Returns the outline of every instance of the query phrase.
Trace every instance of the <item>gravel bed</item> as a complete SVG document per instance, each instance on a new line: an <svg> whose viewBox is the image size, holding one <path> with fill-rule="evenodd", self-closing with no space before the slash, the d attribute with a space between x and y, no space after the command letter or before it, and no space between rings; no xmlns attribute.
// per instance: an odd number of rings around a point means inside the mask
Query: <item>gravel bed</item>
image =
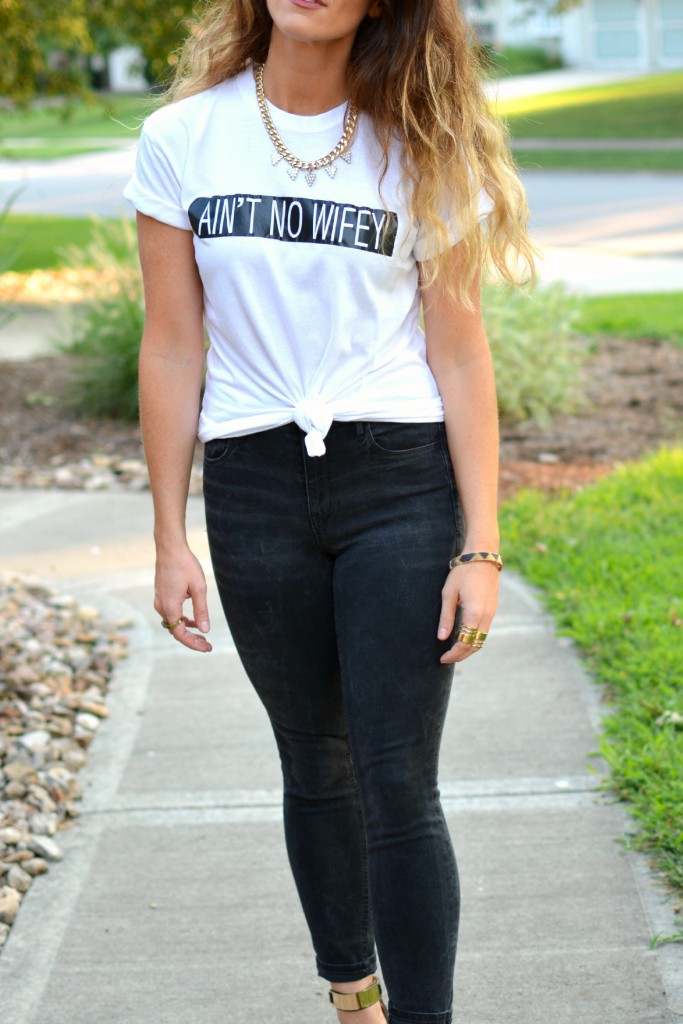
<svg viewBox="0 0 683 1024"><path fill-rule="evenodd" d="M141 459L122 458L117 456L96 453L71 461L58 457L53 465L43 466L19 465L13 464L0 466L0 489L24 488L31 489L55 488L59 489L92 491L115 490L141 491L149 488L149 476L145 462ZM192 469L189 491L190 495L200 495L202 491L202 476L200 463L195 463Z"/></svg>
<svg viewBox="0 0 683 1024"><path fill-rule="evenodd" d="M106 695L115 664L127 654L126 622L104 623L96 609L79 605L72 597L59 595L36 581L0 572L0 632L4 640L0 654L0 948L4 944L22 902L35 878L45 873L64 856L54 836L72 824L79 814L78 800L82 797L77 775L88 759L87 751L103 719L107 717Z"/></svg>

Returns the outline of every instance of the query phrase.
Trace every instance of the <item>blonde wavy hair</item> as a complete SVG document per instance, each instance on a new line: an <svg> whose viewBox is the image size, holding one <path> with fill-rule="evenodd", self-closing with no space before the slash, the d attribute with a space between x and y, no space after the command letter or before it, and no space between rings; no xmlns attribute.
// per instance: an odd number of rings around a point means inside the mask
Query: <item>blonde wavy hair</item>
<svg viewBox="0 0 683 1024"><path fill-rule="evenodd" d="M502 278L517 285L534 279L534 251L526 232L529 213L525 193L511 156L506 129L490 110L483 91L480 63L458 0L381 0L381 15L362 21L352 48L347 75L350 100L371 119L385 158L380 183L387 171L391 144L397 137L402 144L402 171L409 186L411 217L425 223L429 251L439 254L422 265L422 285L439 280L456 300L471 308L470 289L483 261L487 260ZM264 63L268 53L272 24L265 0L212 0L190 27L167 98L174 101L196 94L234 76L253 63ZM450 257L451 243L444 218L456 217L461 235L462 271L454 281ZM484 230L478 216L477 199L482 186L495 203Z"/></svg>

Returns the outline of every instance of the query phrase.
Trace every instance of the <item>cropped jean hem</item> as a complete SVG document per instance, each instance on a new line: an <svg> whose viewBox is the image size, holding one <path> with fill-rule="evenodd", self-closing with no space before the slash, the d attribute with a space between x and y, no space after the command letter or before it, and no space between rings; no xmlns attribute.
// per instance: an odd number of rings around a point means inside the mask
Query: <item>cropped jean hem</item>
<svg viewBox="0 0 683 1024"><path fill-rule="evenodd" d="M352 964L337 965L324 962L316 957L317 971L319 976L329 981L356 981L377 973L377 959L373 957L366 960Z"/></svg>
<svg viewBox="0 0 683 1024"><path fill-rule="evenodd" d="M451 1024L452 1020L452 1010L447 1011L440 1013L427 1013L402 1010L395 1008L390 1001L389 1010L389 1024Z"/></svg>

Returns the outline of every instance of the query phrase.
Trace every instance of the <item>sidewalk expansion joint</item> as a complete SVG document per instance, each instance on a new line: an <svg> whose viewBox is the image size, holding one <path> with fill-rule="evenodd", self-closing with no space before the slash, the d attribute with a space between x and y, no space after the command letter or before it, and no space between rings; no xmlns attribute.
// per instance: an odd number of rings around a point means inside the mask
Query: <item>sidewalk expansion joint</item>
<svg viewBox="0 0 683 1024"><path fill-rule="evenodd" d="M196 821L222 823L277 820L282 814L282 791L272 790L247 790L176 794L166 792L155 797L148 794L122 796L110 803L83 807L81 819L119 820L124 817L137 824L160 824L169 820L191 822ZM534 809L549 807L574 807L593 802L602 795L598 784L589 775L559 779L527 778L443 783L440 788L443 807L448 812L479 810Z"/></svg>

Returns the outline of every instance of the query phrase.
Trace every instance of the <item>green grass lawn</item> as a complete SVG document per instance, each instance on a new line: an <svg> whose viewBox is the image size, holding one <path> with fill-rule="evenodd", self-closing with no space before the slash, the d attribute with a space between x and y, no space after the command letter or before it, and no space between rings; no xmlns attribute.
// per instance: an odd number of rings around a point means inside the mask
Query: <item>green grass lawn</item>
<svg viewBox="0 0 683 1024"><path fill-rule="evenodd" d="M520 170L552 169L610 171L661 171L676 172L683 171L683 150L673 151L647 151L639 150L609 151L579 150L564 151L560 150L534 150L514 148L513 153Z"/></svg>
<svg viewBox="0 0 683 1024"><path fill-rule="evenodd" d="M38 138L59 141L67 136L70 140L94 137L134 137L141 121L154 105L154 99L147 94L141 95L120 95L103 98L97 96L90 100L78 100L56 107L39 104L24 110L9 111L0 109L0 138Z"/></svg>
<svg viewBox="0 0 683 1024"><path fill-rule="evenodd" d="M145 94L103 97L96 96L89 100L76 100L57 107L39 104L25 110L9 111L0 109L0 139L5 140L0 145L0 159L47 159L87 152L100 148L99 140L104 139L135 141L142 120L155 107L154 97ZM40 141L38 146L12 145L12 140L34 139ZM87 140L98 139L98 145L94 147Z"/></svg>
<svg viewBox="0 0 683 1024"><path fill-rule="evenodd" d="M54 269L64 266L66 262L59 250L70 245L82 247L89 245L93 239L96 222L86 218L73 218L37 215L8 215L0 224L0 252L4 269L19 272L26 272L37 269Z"/></svg>
<svg viewBox="0 0 683 1024"><path fill-rule="evenodd" d="M660 138L683 138L683 72L669 72L626 81L549 94L500 101L495 108L508 122L514 138L607 138L633 139ZM525 150L514 150L520 167L582 169L683 171L683 151L640 151L635 140L632 150L619 152Z"/></svg>
<svg viewBox="0 0 683 1024"><path fill-rule="evenodd" d="M581 302L581 311L576 326L578 331L587 335L606 334L622 338L646 338L661 339L683 346L683 292L661 293L604 296L584 298Z"/></svg>
<svg viewBox="0 0 683 1024"><path fill-rule="evenodd" d="M683 450L665 450L639 463L626 466L571 497L550 498L533 491L523 492L502 508L503 549L509 565L519 571L540 590L562 633L575 639L597 681L603 684L606 706L602 751L611 771L611 784L620 798L629 800L638 828L632 845L649 852L674 887L683 893L683 559L678 556L683 546Z"/></svg>
<svg viewBox="0 0 683 1024"><path fill-rule="evenodd" d="M17 147L0 143L0 159L7 160L48 160L59 159L71 156L104 151L110 148L109 146L94 146L75 143L56 143L44 145L26 146Z"/></svg>
<svg viewBox="0 0 683 1024"><path fill-rule="evenodd" d="M668 72L625 81L550 94L499 101L496 109L509 123L514 135L529 137L592 138L683 138L683 107L680 100L683 90L683 72Z"/></svg>

